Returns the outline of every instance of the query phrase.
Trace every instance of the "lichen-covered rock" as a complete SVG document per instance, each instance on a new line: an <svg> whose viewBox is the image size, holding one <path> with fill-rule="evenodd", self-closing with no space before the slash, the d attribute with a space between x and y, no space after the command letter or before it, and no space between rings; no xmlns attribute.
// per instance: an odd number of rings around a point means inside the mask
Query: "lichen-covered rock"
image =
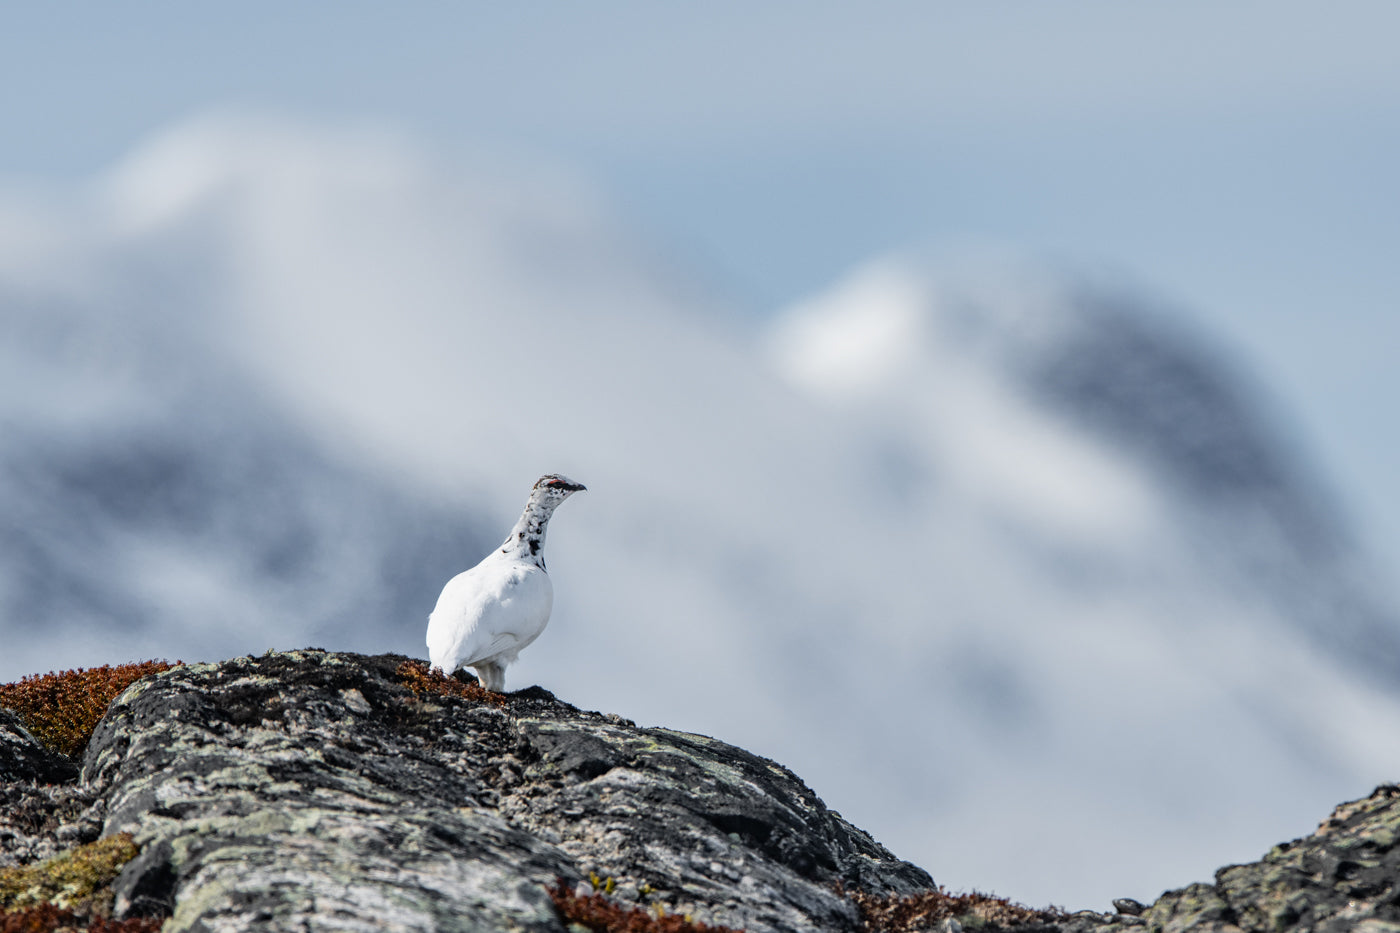
<svg viewBox="0 0 1400 933"><path fill-rule="evenodd" d="M1214 886L1192 886L1207 890L1196 899L1209 899L1211 908L1196 925L1172 924L1192 889L1165 894L1147 914L1150 930L1206 929L1208 924L1229 925L1247 931L1302 929L1317 931L1370 930L1400 930L1400 792L1400 787L1386 784L1362 800L1341 805L1312 835L1274 847L1260 862L1223 868L1217 872Z"/></svg>
<svg viewBox="0 0 1400 933"><path fill-rule="evenodd" d="M534 687L498 706L450 696L414 696L397 673L405 658L300 651L176 668L136 684L115 702L95 732L84 759L83 781L106 802L106 833L131 832L143 850L114 884L117 915L174 912L165 929L561 930L546 889L558 880L610 879L614 895L747 930L855 930L859 916L834 885L888 895L910 893L933 885L925 871L899 860L830 810L787 769L718 741L577 710Z"/></svg>
<svg viewBox="0 0 1400 933"><path fill-rule="evenodd" d="M924 871L896 858L830 810L786 768L718 741L576 709L537 687L500 698L406 671L407 659L305 650L178 667L137 682L113 703L88 744L78 782L72 763L43 750L15 718L0 710L0 867L33 864L97 839L129 831L140 851L109 887L116 916L171 915L165 930L564 930L548 893L560 880L584 893L596 885L618 900L748 931L861 930L855 903L926 894L934 883ZM1126 900L1119 914L1013 910L1003 916L1037 918L1016 929L1076 933L1260 933L1287 930L1400 932L1400 786L1387 786L1340 808L1311 836L1278 846L1257 863L1221 868L1214 881L1167 892L1148 908ZM952 930L992 923L972 916L943 918L938 928ZM888 909L887 916L933 916L929 911Z"/></svg>
<svg viewBox="0 0 1400 933"><path fill-rule="evenodd" d="M56 783L70 780L76 775L76 767L66 758L43 747L25 726L19 716L9 709L0 706L0 782L17 782L30 781L42 783Z"/></svg>
<svg viewBox="0 0 1400 933"><path fill-rule="evenodd" d="M0 781L0 868L25 864L52 857L76 846L96 840L101 832L103 820L102 801L77 784L37 784L33 782Z"/></svg>
<svg viewBox="0 0 1400 933"><path fill-rule="evenodd" d="M1376 789L1369 797L1341 805L1312 835L1277 846L1257 862L1220 868L1213 884L1199 883L1163 894L1141 917L1121 916L1073 925L1075 930L1102 930L1108 927L1142 926L1147 933L1277 933L1281 931L1400 933L1400 796L1400 786L1388 785Z"/></svg>
<svg viewBox="0 0 1400 933"><path fill-rule="evenodd" d="M94 808L95 798L83 788L72 783L78 773L77 765L67 759L44 748L11 710L0 707L0 869L53 857L74 846L96 840L101 830L101 811Z"/></svg>

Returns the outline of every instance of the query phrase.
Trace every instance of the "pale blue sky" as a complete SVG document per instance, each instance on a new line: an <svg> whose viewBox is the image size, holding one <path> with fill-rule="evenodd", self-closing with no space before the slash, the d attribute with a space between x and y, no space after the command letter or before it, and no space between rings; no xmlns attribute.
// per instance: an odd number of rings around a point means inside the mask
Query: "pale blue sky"
<svg viewBox="0 0 1400 933"><path fill-rule="evenodd" d="M1400 450L1391 402L1400 392L1395 356L1400 340L1400 6L1388 2L962 3L837 4L794 0L722 5L246 2L235 5L57 3L9 8L0 27L0 175L64 182L97 172L152 132L214 107L256 107L319 120L370 119L412 132L450 155L486 146L555 162L600 186L656 249L734 303L760 314L824 286L867 257L923 244L952 254L990 244L1118 273L1159 293L1225 338L1298 418L1317 457L1391 567L1400 561Z"/></svg>

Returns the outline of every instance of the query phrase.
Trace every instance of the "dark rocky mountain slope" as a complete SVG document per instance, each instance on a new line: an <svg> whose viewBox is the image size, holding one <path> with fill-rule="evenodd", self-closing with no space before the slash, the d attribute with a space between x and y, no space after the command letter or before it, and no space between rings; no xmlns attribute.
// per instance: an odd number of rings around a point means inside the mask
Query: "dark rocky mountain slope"
<svg viewBox="0 0 1400 933"><path fill-rule="evenodd" d="M164 930L565 930L549 890L599 891L621 906L753 931L958 929L987 922L985 913L950 917L927 872L896 857L824 805L796 776L779 765L719 741L576 709L537 687L498 698L461 681L435 680L408 658L304 650L173 668L134 684L111 705L89 742L78 773L71 763L43 749L13 714L0 709L0 865L28 865L95 839L129 833L140 850L110 885L115 916L170 915ZM1400 929L1400 787L1383 787L1367 799L1343 806L1311 837L1277 847L1259 863L1222 869L1214 882L1167 893L1139 915L999 913L1000 925L1083 931L1145 927L1152 930Z"/></svg>

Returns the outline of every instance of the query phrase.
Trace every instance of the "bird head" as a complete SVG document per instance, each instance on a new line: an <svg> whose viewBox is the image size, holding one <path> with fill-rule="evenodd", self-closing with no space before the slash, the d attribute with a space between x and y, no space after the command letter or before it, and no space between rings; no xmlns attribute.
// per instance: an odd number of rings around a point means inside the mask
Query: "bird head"
<svg viewBox="0 0 1400 933"><path fill-rule="evenodd" d="M585 486L559 474L547 474L537 481L532 491L532 496L554 501L556 504L576 492L586 490Z"/></svg>

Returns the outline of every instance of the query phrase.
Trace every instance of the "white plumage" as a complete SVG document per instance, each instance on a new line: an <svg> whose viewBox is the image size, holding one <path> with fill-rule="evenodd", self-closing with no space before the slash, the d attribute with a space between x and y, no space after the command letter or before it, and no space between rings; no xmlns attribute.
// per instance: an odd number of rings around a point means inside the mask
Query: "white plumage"
<svg viewBox="0 0 1400 933"><path fill-rule="evenodd" d="M452 578L445 586L429 619L426 639L431 664L449 675L459 668L473 667L485 688L499 692L504 686L504 667L515 661L519 652L538 637L549 622L554 590L545 568L543 548L548 521L560 502L586 487L556 473L539 478L521 516L504 543L474 567Z"/></svg>

